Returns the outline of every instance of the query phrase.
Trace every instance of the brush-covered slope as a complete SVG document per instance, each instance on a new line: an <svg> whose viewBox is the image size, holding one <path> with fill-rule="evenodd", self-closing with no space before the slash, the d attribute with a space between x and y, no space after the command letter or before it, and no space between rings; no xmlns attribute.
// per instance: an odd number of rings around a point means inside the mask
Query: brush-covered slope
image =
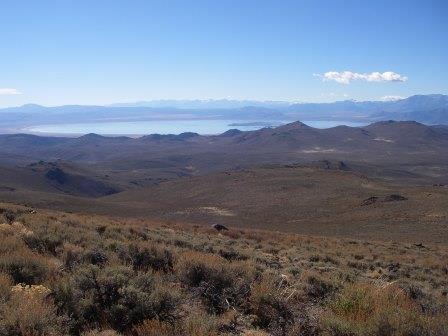
<svg viewBox="0 0 448 336"><path fill-rule="evenodd" d="M217 173L196 177L164 182L148 188L132 190L102 198L102 202L112 208L111 204L129 209L125 212L160 218L196 222L206 224L215 222L244 227L251 227L321 235L338 235L354 237L366 237L378 239L396 239L401 240L428 239L432 241L446 241L445 237L448 233L448 188L444 186L414 187L399 186L370 179L353 171L351 165L341 162L318 162L308 166L272 166Z"/></svg>
<svg viewBox="0 0 448 336"><path fill-rule="evenodd" d="M209 226L201 227L181 223L168 225L162 222L71 214L0 204L0 330L6 330L5 335L36 335L36 329L42 335L228 336L273 335L295 336L300 335L398 335L447 335L446 279L448 251L446 246L324 238L253 230L242 230L231 226L228 231L219 232Z"/></svg>

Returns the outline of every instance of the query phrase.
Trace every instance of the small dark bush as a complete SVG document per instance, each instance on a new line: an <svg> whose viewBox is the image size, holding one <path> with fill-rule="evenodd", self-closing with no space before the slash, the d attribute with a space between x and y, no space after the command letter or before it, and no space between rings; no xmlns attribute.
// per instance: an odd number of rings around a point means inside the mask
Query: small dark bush
<svg viewBox="0 0 448 336"><path fill-rule="evenodd" d="M218 254L227 260L231 261L240 260L246 260L249 258L245 255L244 255L237 251L233 250L220 250Z"/></svg>
<svg viewBox="0 0 448 336"><path fill-rule="evenodd" d="M101 235L105 233L107 227L104 225L100 225L96 227L96 231Z"/></svg>
<svg viewBox="0 0 448 336"><path fill-rule="evenodd" d="M3 210L3 218L5 219L6 223L11 224L16 220L16 215L13 211L7 210Z"/></svg>
<svg viewBox="0 0 448 336"><path fill-rule="evenodd" d="M84 259L85 261L93 265L103 265L108 262L108 257L106 253L103 250L99 249L93 249L84 254Z"/></svg>
<svg viewBox="0 0 448 336"><path fill-rule="evenodd" d="M45 278L47 273L47 267L39 258L32 255L15 255L3 256L0 262L0 270L10 275L14 282L15 283L34 284L38 284L42 282Z"/></svg>
<svg viewBox="0 0 448 336"><path fill-rule="evenodd" d="M346 265L352 268L364 271L368 269L369 267L369 265L363 262L355 261L348 261Z"/></svg>
<svg viewBox="0 0 448 336"><path fill-rule="evenodd" d="M314 256L310 256L309 261L312 262L319 262L321 259L319 255L312 255Z"/></svg>
<svg viewBox="0 0 448 336"><path fill-rule="evenodd" d="M336 259L330 256L325 256L323 260L324 262L331 263L337 266L341 263Z"/></svg>
<svg viewBox="0 0 448 336"><path fill-rule="evenodd" d="M82 255L80 252L71 250L67 250L63 258L64 266L64 268L68 270L72 270L78 265L82 262Z"/></svg>
<svg viewBox="0 0 448 336"><path fill-rule="evenodd" d="M294 321L293 311L290 304L285 300L283 298L272 295L265 295L260 300L254 312L256 319L254 323L256 326L271 331L273 335L286 335L287 329Z"/></svg>
<svg viewBox="0 0 448 336"><path fill-rule="evenodd" d="M317 300L321 300L326 298L330 295L335 292L336 288L334 285L329 282L311 275L307 280L308 284L307 289L306 291L308 296L312 299Z"/></svg>

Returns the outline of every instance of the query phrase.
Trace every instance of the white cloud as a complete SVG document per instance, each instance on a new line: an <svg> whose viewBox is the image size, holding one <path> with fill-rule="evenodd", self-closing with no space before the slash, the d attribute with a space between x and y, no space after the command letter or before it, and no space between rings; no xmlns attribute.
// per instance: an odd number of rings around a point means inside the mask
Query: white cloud
<svg viewBox="0 0 448 336"><path fill-rule="evenodd" d="M405 97L396 95L387 95L380 98L381 101L393 101L398 100L405 99Z"/></svg>
<svg viewBox="0 0 448 336"><path fill-rule="evenodd" d="M11 88L0 88L0 95L19 95L23 93L19 91L19 90Z"/></svg>
<svg viewBox="0 0 448 336"><path fill-rule="evenodd" d="M350 71L344 71L340 72L334 71L330 71L323 74L313 74L320 78L324 81L335 81L342 84L348 84L353 81L360 80L370 82L403 82L407 80L407 77L397 73L390 71L383 72L361 73L354 72Z"/></svg>
<svg viewBox="0 0 448 336"><path fill-rule="evenodd" d="M321 93L322 98L323 97L336 98L345 98L349 97L349 95L345 93L337 93L332 92L328 93Z"/></svg>

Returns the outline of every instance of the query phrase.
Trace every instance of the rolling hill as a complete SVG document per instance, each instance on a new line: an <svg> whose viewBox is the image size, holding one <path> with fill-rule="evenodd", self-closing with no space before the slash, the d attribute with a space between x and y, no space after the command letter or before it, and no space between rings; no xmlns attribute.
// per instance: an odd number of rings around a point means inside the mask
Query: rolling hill
<svg viewBox="0 0 448 336"><path fill-rule="evenodd" d="M448 178L448 129L442 126L429 126L411 121L382 121L363 127L340 126L328 129L317 129L300 122L248 132L231 131L215 136L202 136L195 133L185 133L178 135L150 135L137 138L123 137L108 137L90 134L76 138L42 137L21 134L0 136L0 156L2 160L0 179L0 201L28 204L37 207L129 217L156 217L165 221L187 221L206 224L217 221L233 226L264 228L310 234L363 237L377 239L444 241L447 232Z"/></svg>
<svg viewBox="0 0 448 336"><path fill-rule="evenodd" d="M424 125L416 122L405 121L399 122L388 121L375 123L365 127L352 127L342 126L326 129L316 129L299 122L295 122L274 128L266 128L250 132L229 131L217 136L202 136L195 133L184 133L177 135L150 135L137 138L123 137L107 137L94 134L89 134L76 138L50 137L41 137L23 134L11 135L0 135L0 155L3 165L21 166L42 160L51 162L61 160L84 166L99 175L108 175L119 184L131 185L148 185L160 180L205 174L210 172L251 166L261 164L279 164L302 163L321 160L338 160L348 162L359 168L361 172L375 171L375 176L384 178L396 179L401 176L414 182L425 183L446 183L448 156L448 132L445 127Z"/></svg>

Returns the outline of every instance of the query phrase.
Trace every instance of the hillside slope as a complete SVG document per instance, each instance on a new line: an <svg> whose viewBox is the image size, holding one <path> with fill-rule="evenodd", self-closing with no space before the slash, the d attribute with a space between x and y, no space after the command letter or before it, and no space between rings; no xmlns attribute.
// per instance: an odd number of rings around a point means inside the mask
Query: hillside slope
<svg viewBox="0 0 448 336"><path fill-rule="evenodd" d="M65 213L0 204L0 328L8 335L35 335L38 329L42 335L229 336L270 335L280 336L357 335L388 335L390 330L396 335L446 335L447 331L447 247L428 244L413 244L324 238L235 228L220 232L210 227L200 227L183 223L167 225L158 221L123 219L112 217Z"/></svg>
<svg viewBox="0 0 448 336"><path fill-rule="evenodd" d="M99 178L92 172L69 163L65 163L60 161L52 162L39 161L23 167L0 167L0 192L23 193L63 194L89 198L109 195L120 191L119 187L108 181Z"/></svg>
<svg viewBox="0 0 448 336"><path fill-rule="evenodd" d="M345 166L334 169L326 169L296 166L272 166L225 172L167 182L152 187L127 191L104 198L101 201L129 207L129 213L135 212L163 219L187 221L208 224L216 222L243 227L259 228L328 236L340 235L350 237L366 237L380 239L447 241L444 237L448 237L448 188L443 186L425 187L408 187L379 182L349 171L350 166Z"/></svg>

